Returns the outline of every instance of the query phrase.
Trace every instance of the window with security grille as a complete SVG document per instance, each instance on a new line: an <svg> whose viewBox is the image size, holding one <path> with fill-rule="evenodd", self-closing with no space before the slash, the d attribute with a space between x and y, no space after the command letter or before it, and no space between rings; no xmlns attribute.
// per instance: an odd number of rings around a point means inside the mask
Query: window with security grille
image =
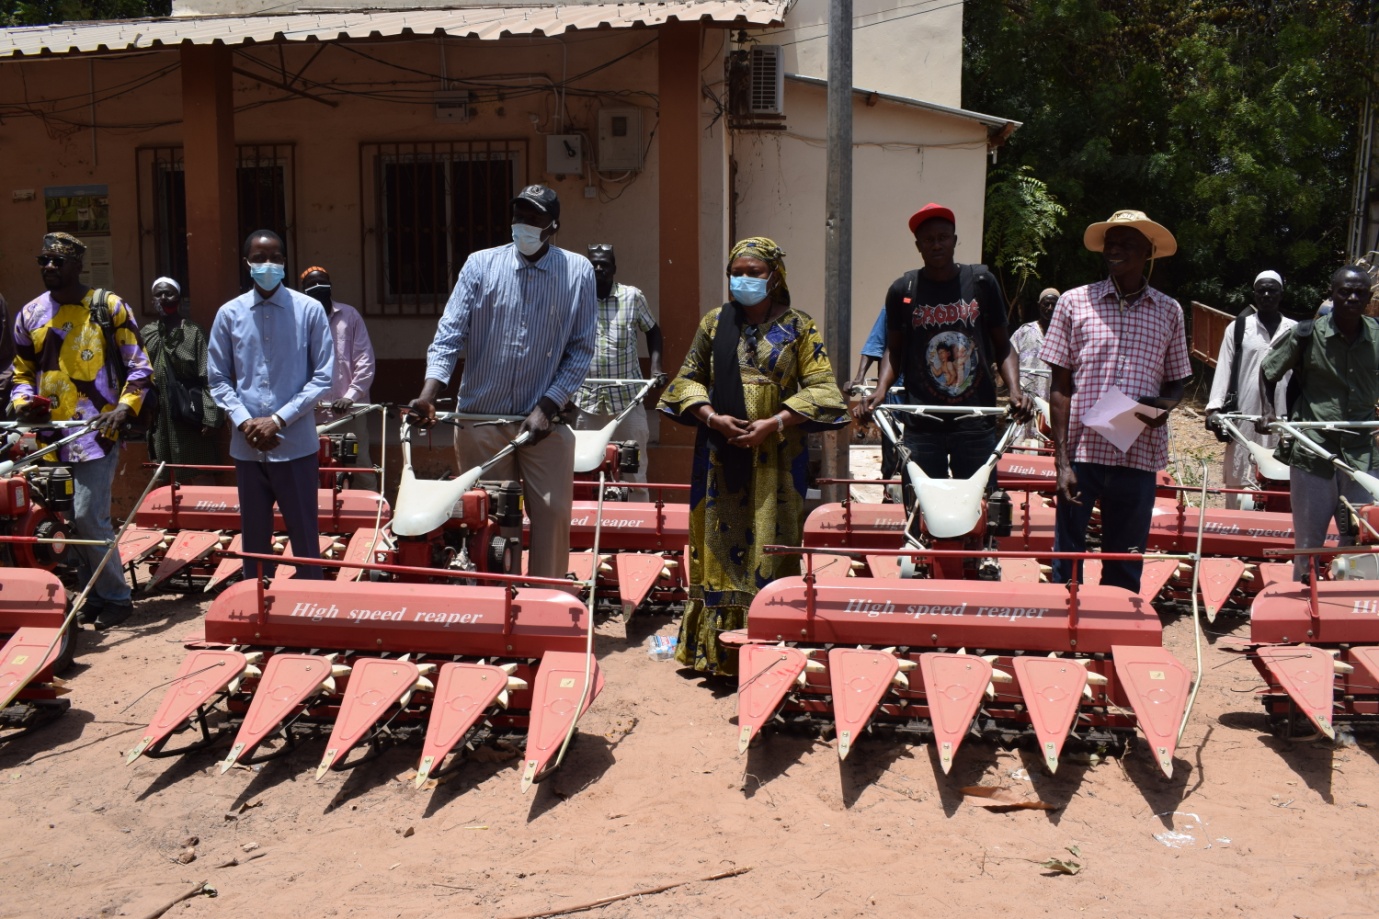
<svg viewBox="0 0 1379 919"><path fill-rule="evenodd" d="M182 146L142 147L136 153L140 232L141 289L147 289L154 278L165 275L178 280L186 303L193 303L195 279L190 276L187 239L186 192ZM293 213L294 147L290 144L243 144L237 146L237 241L257 229L271 228L284 239L290 264L294 253ZM156 308L144 297L143 315L156 315ZM241 287L247 291L250 281L241 264Z"/></svg>
<svg viewBox="0 0 1379 919"><path fill-rule="evenodd" d="M526 146L518 142L473 141L382 144L369 144L361 146L361 167L372 179L374 204L370 280L365 283L375 296L366 298L364 313L375 315L423 316L440 314L468 254L511 241L510 201L521 185Z"/></svg>

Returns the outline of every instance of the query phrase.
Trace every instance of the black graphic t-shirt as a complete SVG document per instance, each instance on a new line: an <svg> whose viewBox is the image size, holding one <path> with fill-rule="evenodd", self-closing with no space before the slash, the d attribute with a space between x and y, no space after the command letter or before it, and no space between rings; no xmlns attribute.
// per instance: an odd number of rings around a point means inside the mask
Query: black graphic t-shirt
<svg viewBox="0 0 1379 919"><path fill-rule="evenodd" d="M904 348L902 363L908 399L912 404L944 406L991 406L995 404L995 382L992 370L992 350L988 330L1008 327L1005 306L995 279L983 266L959 266L958 275L948 282L930 281L922 271L907 273L892 284L885 300L888 330L902 332ZM935 427L927 422L919 422L921 429ZM971 426L970 422L990 423L971 418L963 427Z"/></svg>

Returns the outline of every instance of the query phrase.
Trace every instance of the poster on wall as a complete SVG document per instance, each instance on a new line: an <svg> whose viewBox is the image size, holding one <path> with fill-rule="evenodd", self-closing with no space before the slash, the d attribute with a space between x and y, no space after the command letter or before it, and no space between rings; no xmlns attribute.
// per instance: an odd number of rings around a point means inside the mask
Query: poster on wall
<svg viewBox="0 0 1379 919"><path fill-rule="evenodd" d="M112 247L108 198L108 186L104 185L50 186L44 189L47 232L67 232L82 240L87 247L81 281L91 288L113 288Z"/></svg>

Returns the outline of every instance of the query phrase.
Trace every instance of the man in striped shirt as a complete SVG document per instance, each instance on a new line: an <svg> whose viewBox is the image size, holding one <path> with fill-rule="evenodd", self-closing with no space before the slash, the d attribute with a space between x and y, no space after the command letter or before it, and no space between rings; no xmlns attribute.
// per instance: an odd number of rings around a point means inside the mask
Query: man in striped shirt
<svg viewBox="0 0 1379 919"><path fill-rule="evenodd" d="M568 572L569 534L573 496L574 435L566 426L552 421L585 379L596 347L595 273L586 257L549 245L559 226L560 204L554 190L534 184L512 199L512 244L471 253L463 267L427 353L426 379L420 396L411 403L411 412L425 428L435 423L434 402L449 381L459 359L465 358L458 398L459 412L524 417L521 422L456 429L456 453L461 471L481 464L522 433L529 433L532 439L489 472L490 479L521 479L531 528L530 574L561 578Z"/></svg>
<svg viewBox="0 0 1379 919"><path fill-rule="evenodd" d="M1039 355L1051 367L1050 405L1058 483L1054 550L1086 552L1086 532L1093 506L1100 500L1103 552L1142 552L1146 542L1154 503L1157 471L1167 466L1167 412L1178 405L1191 372L1180 304L1148 285L1147 263L1176 253L1176 241L1170 232L1139 211L1123 210L1085 230L1084 243L1090 251L1103 252L1109 275L1106 280L1074 289L1060 296ZM1146 426L1124 452L1084 422L1099 401L1117 387L1125 396L1163 412L1155 416L1133 413ZM1103 562L1101 582L1138 592L1142 562ZM1054 560L1054 581L1065 584L1075 574L1068 560Z"/></svg>
<svg viewBox="0 0 1379 919"><path fill-rule="evenodd" d="M616 256L611 243L589 245L588 256L595 272L598 299L597 346L589 374L592 379L643 379L637 351L636 333L640 330L646 335L649 358L649 374L658 387L667 382L661 368L662 334L640 289L616 282ZM647 448L649 430L645 406L627 407L639 387L632 385L586 384L577 392L573 401L578 411L575 421L576 430L600 430L627 408L627 412L612 433L614 442L636 441L640 452L640 469L625 476L629 482L647 482ZM629 500L646 502L650 499L647 489L630 489Z"/></svg>

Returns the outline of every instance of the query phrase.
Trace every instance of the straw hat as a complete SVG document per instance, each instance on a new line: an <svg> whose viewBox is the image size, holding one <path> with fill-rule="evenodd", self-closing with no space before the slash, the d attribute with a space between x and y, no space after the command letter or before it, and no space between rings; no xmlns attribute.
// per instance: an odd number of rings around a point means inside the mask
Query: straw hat
<svg viewBox="0 0 1379 919"><path fill-rule="evenodd" d="M1110 228L1124 226L1138 230L1149 240L1152 246L1151 256L1156 258L1170 256L1176 253L1177 249L1176 239L1168 229L1152 220L1142 211L1125 209L1115 212L1109 220L1091 224L1084 233L1084 244L1088 250L1095 252L1103 251L1105 234Z"/></svg>

